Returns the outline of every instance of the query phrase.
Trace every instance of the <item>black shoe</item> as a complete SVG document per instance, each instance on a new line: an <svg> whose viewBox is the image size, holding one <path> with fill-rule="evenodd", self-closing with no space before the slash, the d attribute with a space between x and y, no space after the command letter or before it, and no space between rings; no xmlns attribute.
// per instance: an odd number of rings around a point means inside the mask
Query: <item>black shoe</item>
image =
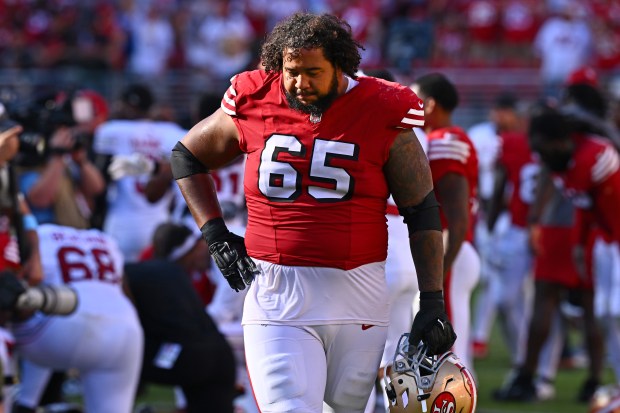
<svg viewBox="0 0 620 413"><path fill-rule="evenodd" d="M509 380L507 384L503 387L494 391L493 394L493 398L498 401L517 401L530 402L536 400L536 389L532 377L529 375L518 374L513 380Z"/></svg>
<svg viewBox="0 0 620 413"><path fill-rule="evenodd" d="M583 384L578 395L577 401L582 402L589 402L592 397L600 385L599 381L595 379L589 378Z"/></svg>

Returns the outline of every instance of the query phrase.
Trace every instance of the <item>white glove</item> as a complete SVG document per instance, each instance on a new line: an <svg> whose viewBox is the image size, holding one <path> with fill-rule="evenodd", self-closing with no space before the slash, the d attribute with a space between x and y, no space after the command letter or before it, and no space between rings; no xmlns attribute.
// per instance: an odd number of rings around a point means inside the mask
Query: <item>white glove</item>
<svg viewBox="0 0 620 413"><path fill-rule="evenodd" d="M108 168L108 173L113 180L118 180L124 177L150 174L155 170L155 161L144 154L136 153L128 155L115 155L112 160Z"/></svg>

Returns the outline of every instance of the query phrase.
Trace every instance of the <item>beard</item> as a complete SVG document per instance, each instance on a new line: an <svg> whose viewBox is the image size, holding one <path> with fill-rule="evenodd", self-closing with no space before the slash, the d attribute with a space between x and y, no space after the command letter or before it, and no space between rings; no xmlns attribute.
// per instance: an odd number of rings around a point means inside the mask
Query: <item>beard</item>
<svg viewBox="0 0 620 413"><path fill-rule="evenodd" d="M311 104L304 104L294 95L285 90L286 99L291 109L295 110L302 113L318 116L328 109L338 95L338 81L336 73L334 73L328 92L324 96L319 96L315 102Z"/></svg>

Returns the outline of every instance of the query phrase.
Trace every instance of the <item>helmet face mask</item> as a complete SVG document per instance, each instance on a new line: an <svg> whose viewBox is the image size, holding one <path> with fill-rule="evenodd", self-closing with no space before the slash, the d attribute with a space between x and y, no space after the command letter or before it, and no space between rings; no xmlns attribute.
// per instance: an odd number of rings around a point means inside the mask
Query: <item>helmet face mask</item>
<svg viewBox="0 0 620 413"><path fill-rule="evenodd" d="M389 413L474 413L476 408L477 392L473 378L471 374L453 353L448 352L438 356L426 356L426 347L421 344L416 347L409 344L409 334L403 334L400 339L394 357L390 373L384 376L385 386L389 401Z"/></svg>
<svg viewBox="0 0 620 413"><path fill-rule="evenodd" d="M612 384L610 385L602 386L595 392L589 404L589 413L620 413L620 387L616 384Z"/></svg>

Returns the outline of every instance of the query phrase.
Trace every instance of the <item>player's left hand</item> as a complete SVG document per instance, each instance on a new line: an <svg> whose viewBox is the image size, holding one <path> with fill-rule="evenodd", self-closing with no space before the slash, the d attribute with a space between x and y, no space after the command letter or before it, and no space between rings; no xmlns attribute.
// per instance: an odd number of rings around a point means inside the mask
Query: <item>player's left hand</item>
<svg viewBox="0 0 620 413"><path fill-rule="evenodd" d="M144 154L136 153L128 155L115 155L112 160L108 168L108 173L113 180L118 180L127 176L134 176L147 174L151 174L155 169L155 161Z"/></svg>
<svg viewBox="0 0 620 413"><path fill-rule="evenodd" d="M409 339L411 345L416 346L421 341L427 346L429 355L436 355L445 353L452 347L457 337L445 311L443 294L440 290L439 292L421 292L420 297L420 310L416 315L413 322Z"/></svg>

